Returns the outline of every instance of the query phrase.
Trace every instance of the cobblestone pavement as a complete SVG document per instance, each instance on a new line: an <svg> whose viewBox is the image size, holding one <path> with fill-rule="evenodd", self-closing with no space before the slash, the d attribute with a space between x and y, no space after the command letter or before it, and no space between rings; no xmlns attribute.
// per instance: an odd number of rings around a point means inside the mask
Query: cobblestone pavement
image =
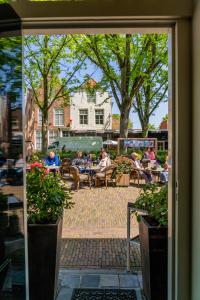
<svg viewBox="0 0 200 300"><path fill-rule="evenodd" d="M127 210L127 202L134 202L140 191L138 188L130 186L131 187L109 187L108 189L102 188L83 188L78 191L73 192L73 200L75 204L73 208L65 211L63 226L63 238L126 238ZM138 234L138 226L137 222L133 217L132 222L132 235L134 236Z"/></svg>
<svg viewBox="0 0 200 300"><path fill-rule="evenodd" d="M84 187L79 190L73 192L73 200L75 204L73 208L65 211L63 223L61 261L61 266L73 268L126 268L126 242L127 220L127 203L135 200L141 190L134 186L128 187L122 187L96 188L91 189ZM131 248L131 259L132 267L137 270L140 266L140 255L138 246ZM138 224L134 217L132 219L132 229L131 236L138 236Z"/></svg>
<svg viewBox="0 0 200 300"><path fill-rule="evenodd" d="M119 268L124 270L126 267L126 239L62 239L61 258L60 263L62 267L71 268L101 268L106 269ZM140 270L141 263L140 260L140 253L139 246L131 246L131 264L132 270L136 271Z"/></svg>

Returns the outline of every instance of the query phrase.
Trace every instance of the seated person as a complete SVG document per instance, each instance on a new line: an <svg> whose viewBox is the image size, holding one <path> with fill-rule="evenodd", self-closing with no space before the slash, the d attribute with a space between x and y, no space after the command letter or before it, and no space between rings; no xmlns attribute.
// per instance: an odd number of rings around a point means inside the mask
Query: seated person
<svg viewBox="0 0 200 300"><path fill-rule="evenodd" d="M105 149L103 148L101 148L99 158L101 161L102 157L103 153L104 153L108 156Z"/></svg>
<svg viewBox="0 0 200 300"><path fill-rule="evenodd" d="M138 158L138 154L136 153L132 153L131 156L133 161L134 167L138 170L141 177L144 178L146 183L152 183L153 181L151 173L147 170L144 169L140 162Z"/></svg>
<svg viewBox="0 0 200 300"><path fill-rule="evenodd" d="M87 162L89 163L93 163L94 158L93 160L93 154L91 153L89 153L87 157Z"/></svg>
<svg viewBox="0 0 200 300"><path fill-rule="evenodd" d="M83 157L83 155L81 151L79 151L78 153L77 151L76 157L77 158L73 159L72 164L72 166L78 166L83 165L85 161Z"/></svg>
<svg viewBox="0 0 200 300"><path fill-rule="evenodd" d="M154 149L149 147L147 150L146 152L145 150L144 157L143 157L145 160L154 161L156 160L155 153Z"/></svg>
<svg viewBox="0 0 200 300"><path fill-rule="evenodd" d="M166 160L163 167L164 169L165 170L160 173L160 179L161 183L167 183L168 181L168 174L169 166L168 161L168 157L167 155Z"/></svg>
<svg viewBox="0 0 200 300"><path fill-rule="evenodd" d="M49 154L49 155L45 161L45 165L50 166L60 166L60 160L58 156L56 155L55 154L52 150Z"/></svg>
<svg viewBox="0 0 200 300"><path fill-rule="evenodd" d="M106 167L110 166L111 164L110 158L108 156L106 152L102 152L102 158L99 163L97 167L98 172L102 172L104 171Z"/></svg>

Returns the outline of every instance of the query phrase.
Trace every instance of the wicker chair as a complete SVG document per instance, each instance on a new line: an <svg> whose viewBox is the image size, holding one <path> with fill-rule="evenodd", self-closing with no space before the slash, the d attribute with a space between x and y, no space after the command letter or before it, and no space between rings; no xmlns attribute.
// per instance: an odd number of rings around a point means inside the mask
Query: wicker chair
<svg viewBox="0 0 200 300"><path fill-rule="evenodd" d="M90 174L80 174L79 169L77 167L73 166L71 166L70 169L70 174L71 174L76 186L77 191L80 187L80 183L84 182L89 184L90 189L91 187L91 179L89 175Z"/></svg>
<svg viewBox="0 0 200 300"><path fill-rule="evenodd" d="M100 172L97 172L96 176L95 185L98 186L100 186L98 185L102 182L104 182L107 189L108 186L108 182L110 181L111 182L115 182L114 177L113 179L113 174L116 167L115 165L111 165L107 167L106 167L104 171Z"/></svg>
<svg viewBox="0 0 200 300"><path fill-rule="evenodd" d="M130 179L132 179L135 184L136 180L139 188L140 180L141 178L142 180L142 178L140 174L139 170L134 167L133 167L131 172L130 175Z"/></svg>
<svg viewBox="0 0 200 300"><path fill-rule="evenodd" d="M71 164L72 164L70 159L66 158L62 160L61 165L61 169L60 169L62 177L64 174L69 174L70 176L70 170Z"/></svg>

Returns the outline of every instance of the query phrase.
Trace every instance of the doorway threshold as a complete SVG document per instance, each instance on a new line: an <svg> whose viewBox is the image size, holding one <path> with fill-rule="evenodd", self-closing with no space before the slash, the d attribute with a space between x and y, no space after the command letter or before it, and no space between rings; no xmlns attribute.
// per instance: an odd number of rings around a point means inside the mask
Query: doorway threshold
<svg viewBox="0 0 200 300"><path fill-rule="evenodd" d="M135 294L135 300L144 300L142 293L142 279L141 272L133 272L127 273L126 271L117 269L67 269L61 268L59 274L59 282L58 295L56 300L73 300L90 299L89 296L86 298L77 297L80 295L86 295L85 293L93 292L93 297L94 294L98 295L98 289L106 298L102 296L102 300L105 298L107 300L112 296L110 299L115 299L114 296L118 299L120 294L124 296L123 300L128 299L129 295ZM96 299L94 296L92 299ZM124 291L124 293L121 292Z"/></svg>

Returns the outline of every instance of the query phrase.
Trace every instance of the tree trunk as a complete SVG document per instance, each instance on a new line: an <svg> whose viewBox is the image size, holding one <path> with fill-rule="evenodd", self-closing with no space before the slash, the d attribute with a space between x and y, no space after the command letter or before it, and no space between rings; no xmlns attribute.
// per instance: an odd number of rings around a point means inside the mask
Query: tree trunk
<svg viewBox="0 0 200 300"><path fill-rule="evenodd" d="M120 138L127 138L128 136L129 117L130 113L130 108L128 107L126 107L121 109L120 120ZM127 152L127 148L124 147L124 143L122 142L120 142L119 149L121 154L125 154Z"/></svg>
<svg viewBox="0 0 200 300"><path fill-rule="evenodd" d="M129 122L130 108L128 107L126 107L121 109L120 120L120 138L127 138L128 136L128 130Z"/></svg>
<svg viewBox="0 0 200 300"><path fill-rule="evenodd" d="M48 113L47 116L45 115L42 116L42 152L45 153L47 152L48 144Z"/></svg>
<svg viewBox="0 0 200 300"><path fill-rule="evenodd" d="M148 126L149 122L146 123L146 122L140 125L142 125L142 138L147 138L148 136Z"/></svg>

